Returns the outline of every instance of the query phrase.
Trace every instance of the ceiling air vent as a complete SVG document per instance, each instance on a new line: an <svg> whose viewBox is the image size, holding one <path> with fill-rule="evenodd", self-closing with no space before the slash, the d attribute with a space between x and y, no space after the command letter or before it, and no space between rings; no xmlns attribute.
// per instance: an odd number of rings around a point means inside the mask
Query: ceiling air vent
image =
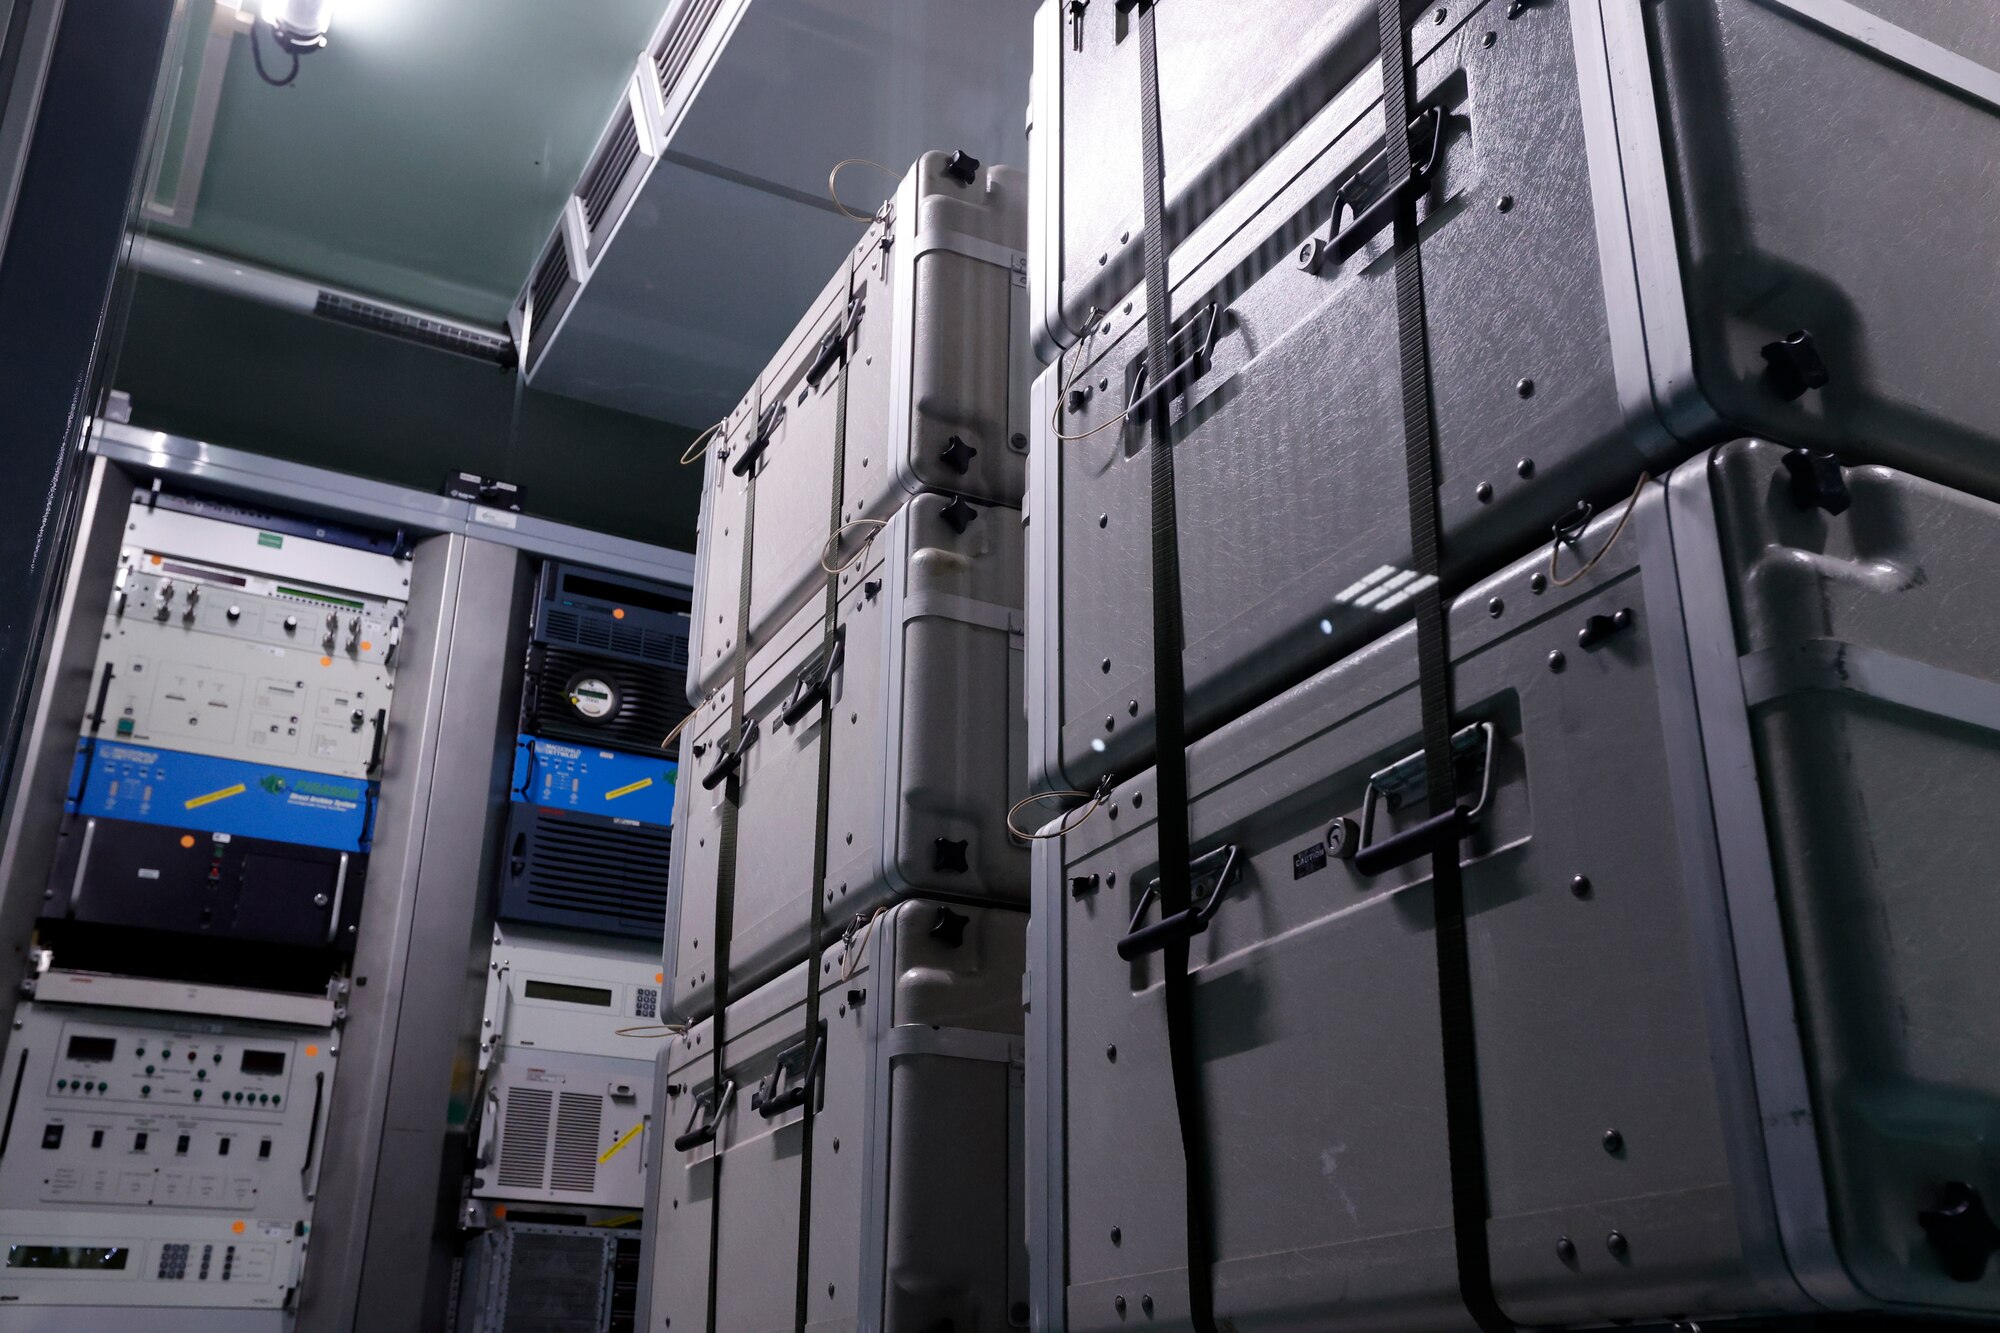
<svg viewBox="0 0 2000 1333"><path fill-rule="evenodd" d="M646 159L641 158L639 133L629 97L621 105L604 133L575 193L584 215L585 263L594 263L601 247L608 239L645 174Z"/></svg>
<svg viewBox="0 0 2000 1333"><path fill-rule="evenodd" d="M580 286L572 271L562 233L558 226L536 268L528 290L524 315L525 343L522 360L524 366L531 368L553 334Z"/></svg>
<svg viewBox="0 0 2000 1333"><path fill-rule="evenodd" d="M456 323L433 318L323 289L318 294L313 313L319 317L487 361L508 364L514 354L513 342L499 333L488 334Z"/></svg>
<svg viewBox="0 0 2000 1333"><path fill-rule="evenodd" d="M612 136L584 176L579 192L589 231L594 236L605 218L619 186L638 155L639 145L636 124L627 103L614 123Z"/></svg>
<svg viewBox="0 0 2000 1333"><path fill-rule="evenodd" d="M653 56L663 101L670 99L700 40L720 7L721 0L693 0L685 6L677 19L664 35Z"/></svg>

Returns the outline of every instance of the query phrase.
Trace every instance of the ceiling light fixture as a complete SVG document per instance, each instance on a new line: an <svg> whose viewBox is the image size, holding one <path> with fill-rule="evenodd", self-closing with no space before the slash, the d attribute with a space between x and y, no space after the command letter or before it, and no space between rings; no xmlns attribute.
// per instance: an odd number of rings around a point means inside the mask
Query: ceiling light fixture
<svg viewBox="0 0 2000 1333"><path fill-rule="evenodd" d="M335 0L263 0L261 10L263 18L270 24L280 46L295 53L303 53L324 47L331 24Z"/></svg>
<svg viewBox="0 0 2000 1333"><path fill-rule="evenodd" d="M326 44L336 0L261 0L261 21L252 23L251 44L253 59L259 76L275 88L289 86L297 79L301 55L323 48ZM284 78L274 78L265 67L261 48L262 28L267 24L278 47L291 56L292 66ZM238 9L246 9L257 0L236 0Z"/></svg>

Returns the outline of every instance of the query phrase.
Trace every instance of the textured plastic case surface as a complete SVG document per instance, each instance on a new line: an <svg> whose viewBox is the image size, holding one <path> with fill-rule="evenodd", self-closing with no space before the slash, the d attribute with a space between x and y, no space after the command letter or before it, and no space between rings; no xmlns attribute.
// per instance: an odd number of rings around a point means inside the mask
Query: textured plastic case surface
<svg viewBox="0 0 2000 1333"><path fill-rule="evenodd" d="M883 518L914 494L940 491L992 503L1019 505L1026 470L1028 392L1036 366L1026 344L1027 177L1019 169L989 165L965 182L950 173L950 155L936 151L919 158L891 200L888 214L873 222L713 443L706 462L702 524L702 603L695 630L689 697L698 700L727 681L735 645L742 542L751 541L750 650L760 649L821 586L837 432L845 422L842 523ZM742 522L751 474L757 486L753 533Z"/></svg>
<svg viewBox="0 0 2000 1333"><path fill-rule="evenodd" d="M804 1269L809 1326L996 1333L1026 1326L1026 1280L1021 1217L1021 984L1025 915L1016 911L909 901L894 908L846 945L829 950L816 977L825 1045L815 1075L805 1020L805 965L730 1004L723 1062L725 1097L716 1097L712 1019L673 1040L658 1192L646 1212L653 1278L647 1328L706 1326L711 1245L715 1247L717 1304L713 1327L735 1331L791 1327L797 1287L805 1107L759 1110L802 1082L813 1103L810 1251ZM671 1145L692 1126L713 1126L713 1138L683 1150Z"/></svg>
<svg viewBox="0 0 2000 1333"><path fill-rule="evenodd" d="M2000 233L1959 223L2000 209L2000 180L1964 168L2000 150L2000 12L1989 6L1838 4L1820 0L1593 0L1513 6L1414 7L1419 156L1438 158L1420 203L1445 579L1456 587L1529 550L1582 501L1608 506L1649 471L1740 433L1830 447L1989 495L2000 494L2000 401L1986 366L2000 347L2000 319L1982 293L2000 262ZM1282 3L1158 9L1158 23L1177 385L1172 405L1190 728L1207 731L1395 627L1416 581L1407 529L1393 266L1384 233L1343 256L1334 240L1383 189L1374 4ZM1046 351L1071 343L1039 385L1029 495L1035 577L1050 627L1037 656L1037 785L1088 790L1103 773L1132 774L1153 759L1148 426L1124 413L1144 364L1136 35L1123 8L1047 5L1041 11L1031 142L1038 203L1031 251ZM1895 200L1943 191L1959 203L1915 218Z"/></svg>
<svg viewBox="0 0 2000 1333"><path fill-rule="evenodd" d="M1844 513L1801 504L1781 447L1739 442L1688 462L1641 496L1629 527L1590 574L1566 590L1548 582L1545 553L1511 565L1455 600L1450 622L1460 803L1481 812L1461 845L1494 1286L1506 1315L1524 1326L1648 1323L1828 1308L1991 1316L2000 1306L1991 1282L1959 1280L1966 1247L1987 1261L1966 1214L2000 1199L2000 1175L1978 1146L2000 1131L2000 985L1983 949L2000 933L1988 871L1997 852L1989 796L2000 781L2000 646L1989 583L2000 542L2000 507L1881 467L1846 469ZM1191 942L1194 1028L1214 1168L1217 1317L1241 1327L1459 1327L1429 871L1422 855L1366 875L1341 854L1413 826L1423 815L1415 636L1407 626L1198 742L1189 753L1193 849L1205 872L1233 863L1213 923ZM1030 1039L1040 1328L1122 1328L1115 1298L1151 1294L1159 1328L1187 1328L1183 1192L1157 953L1127 963L1115 950L1156 871L1151 771L1117 788L1104 810L1037 856ZM1608 514L1583 537L1595 553L1619 520Z"/></svg>
<svg viewBox="0 0 2000 1333"><path fill-rule="evenodd" d="M698 710L683 772L666 947L673 1014L699 1018L712 1004L715 902L723 804L734 803L737 821L730 991L739 995L802 959L809 948L821 746L831 743L824 913L829 937L853 919L910 895L1025 903L1028 880L1027 851L1006 829L1005 812L1020 793L1025 765L1021 618L1021 533L1017 511L924 494L903 507L842 576L835 639L827 648L822 602L801 607L786 630L754 658L747 675L745 718L756 731L729 777L709 784L730 751L732 686ZM824 676L831 703L829 737L809 686Z"/></svg>

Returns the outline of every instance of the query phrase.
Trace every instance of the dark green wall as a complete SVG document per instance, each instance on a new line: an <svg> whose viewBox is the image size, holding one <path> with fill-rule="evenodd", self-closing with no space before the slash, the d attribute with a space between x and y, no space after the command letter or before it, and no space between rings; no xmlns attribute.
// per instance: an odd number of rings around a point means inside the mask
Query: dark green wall
<svg viewBox="0 0 2000 1333"><path fill-rule="evenodd" d="M693 430L522 388L516 375L479 362L164 279L142 276L136 281L109 383L131 394L133 424L435 492L448 472L464 470L513 482L522 489L524 511L595 530L692 552L701 470L677 462Z"/></svg>

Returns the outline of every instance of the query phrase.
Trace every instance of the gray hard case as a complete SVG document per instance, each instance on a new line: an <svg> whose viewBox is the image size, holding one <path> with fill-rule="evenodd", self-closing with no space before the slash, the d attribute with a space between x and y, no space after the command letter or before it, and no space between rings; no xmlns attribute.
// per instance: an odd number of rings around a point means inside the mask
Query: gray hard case
<svg viewBox="0 0 2000 1333"><path fill-rule="evenodd" d="M2000 488L2000 302L2000 172L2000 6L1881 0L1494 0L1413 9L1420 107L1441 116L1439 164L1421 212L1445 580L1456 587L1525 552L1579 503L1620 500L1637 478L1741 433L1834 448L1992 496ZM1197 736L1377 637L1407 616L1410 568L1393 268L1384 234L1343 262L1299 254L1327 237L1338 192L1373 199L1382 134L1373 0L1156 6L1177 364L1204 346L1174 419L1188 718ZM1144 358L1136 34L1124 5L1089 4L1077 25L1052 2L1040 11L1031 144L1036 210L1030 256L1046 353L1072 341L1092 305L1109 312L1105 329L1048 370L1037 399L1029 497L1036 627L1036 786L1082 788L1153 761L1148 432L1131 422L1062 442L1115 420ZM1829 380L1790 399L1764 349L1797 374L1808 357L1778 344L1807 330Z"/></svg>
<svg viewBox="0 0 2000 1333"><path fill-rule="evenodd" d="M819 1076L805 1085L814 1102L807 1326L903 1333L995 1333L1026 1326L1021 1005L1025 914L912 900L890 909L844 946L837 941L818 969L825 1043ZM667 1065L659 1186L646 1215L650 1302L642 1328L703 1329L707 1324L710 1246L716 1244L717 1333L757 1333L794 1326L804 1107L762 1115L766 1087L781 1100L812 1064L805 1028L806 964L729 1005L721 1111L716 1110L711 1019L674 1040ZM671 1146L687 1130L714 1125L712 1141L682 1151Z"/></svg>
<svg viewBox="0 0 2000 1333"><path fill-rule="evenodd" d="M669 1011L683 1019L705 1016L712 1007L715 907L723 801L734 801L737 815L730 991L737 996L779 974L809 952L822 726L816 702L787 726L783 716L828 666L833 729L826 838L825 937L834 938L848 921L907 896L1026 904L1029 888L1028 851L1006 826L1007 809L1025 790L1026 723L1023 704L1022 541L1018 511L925 493L904 505L843 574L834 649L826 649L823 602L811 602L751 661L744 715L757 729L731 780L704 785L729 747L734 686L728 683L697 712L677 793L665 944Z"/></svg>
<svg viewBox="0 0 2000 1333"><path fill-rule="evenodd" d="M967 184L949 174L950 155L933 151L919 159L873 223L711 444L705 466L698 579L701 603L690 656L689 699L698 701L725 682L733 665L749 471L757 476L748 631L749 650L761 648L822 585L837 430L843 403L837 357L844 344L847 367L842 523L883 518L914 494L932 490L1017 506L1025 483L1028 397L1036 365L1029 348L1025 260L1027 181L1019 168L986 166Z"/></svg>
<svg viewBox="0 0 2000 1333"><path fill-rule="evenodd" d="M1462 804L1485 808L1461 848L1494 1287L1505 1315L1524 1326L1588 1326L1842 1309L1992 1317L2000 1295L1972 1216L1939 1219L1955 1197L2000 1204L2000 972L1990 962L1999 935L2000 644L1992 579L2000 558L2000 507L1881 467L1848 469L1846 513L1800 506L1779 447L1739 442L1690 461L1641 496L1628 529L1589 575L1566 591L1548 583L1546 553L1518 562L1459 597L1449 612L1457 725L1474 729L1458 774ZM1194 1030L1213 1170L1216 1313L1226 1328L1469 1329L1457 1295L1428 861L1365 876L1328 848L1338 820L1373 821L1378 840L1423 818L1419 710L1414 629L1406 627L1200 741L1189 751L1193 852L1238 864L1210 927L1191 941ZM1157 1329L1187 1329L1182 1164L1156 953L1127 964L1115 950L1154 875L1154 773L1117 789L1102 812L1037 852L1030 1023L1031 1201L1038 1329L1115 1330L1149 1296ZM1942 1251L1966 1243L1986 1281L1953 1280ZM1610 514L1584 537L1595 553L1619 520Z"/></svg>

